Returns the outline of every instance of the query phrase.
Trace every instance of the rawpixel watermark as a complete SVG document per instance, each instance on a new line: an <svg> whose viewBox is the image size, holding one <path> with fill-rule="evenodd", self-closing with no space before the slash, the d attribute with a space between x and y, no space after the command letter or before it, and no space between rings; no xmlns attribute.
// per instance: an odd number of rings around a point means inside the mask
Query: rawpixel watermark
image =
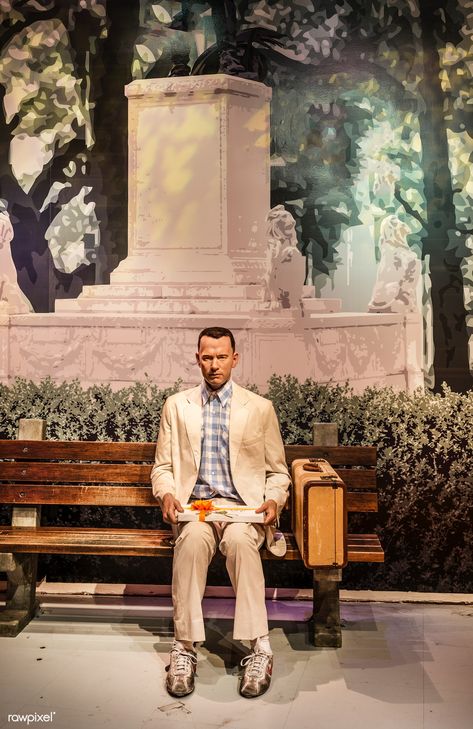
<svg viewBox="0 0 473 729"><path fill-rule="evenodd" d="M28 725L34 723L48 723L53 721L56 713L55 711L51 711L51 712L43 714L34 713L22 714L8 714L7 719L8 723L23 723Z"/></svg>

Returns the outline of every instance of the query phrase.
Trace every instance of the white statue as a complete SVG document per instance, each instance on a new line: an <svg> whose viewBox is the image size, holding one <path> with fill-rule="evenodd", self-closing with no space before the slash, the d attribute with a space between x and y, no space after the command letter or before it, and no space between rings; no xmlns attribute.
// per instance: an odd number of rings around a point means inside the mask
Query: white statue
<svg viewBox="0 0 473 729"><path fill-rule="evenodd" d="M305 278L305 259L298 249L294 218L281 204L271 209L267 217L267 238L268 242L267 255L267 265L265 278L266 288L266 299L272 302L278 302L284 308L296 307L300 305Z"/></svg>
<svg viewBox="0 0 473 729"><path fill-rule="evenodd" d="M410 249L407 240L407 235L411 232L409 227L395 215L389 215L381 222L380 239L380 245L381 257L371 299L368 305L369 312L379 312L402 313L418 311L417 292L417 287L421 272L421 263L415 252Z"/></svg>
<svg viewBox="0 0 473 729"><path fill-rule="evenodd" d="M21 290L17 282L17 272L11 254L10 243L14 236L13 229L7 210L5 203L0 200L0 313L9 314L14 314L29 313L33 311L31 304Z"/></svg>

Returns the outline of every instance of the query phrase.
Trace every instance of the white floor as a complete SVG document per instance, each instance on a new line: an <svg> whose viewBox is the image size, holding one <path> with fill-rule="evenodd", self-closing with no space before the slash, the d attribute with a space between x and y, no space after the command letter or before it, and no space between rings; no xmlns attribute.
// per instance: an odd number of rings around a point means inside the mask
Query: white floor
<svg viewBox="0 0 473 729"><path fill-rule="evenodd" d="M41 613L17 638L0 638L0 729L15 726L45 726L48 712L53 712L49 724L56 729L138 729L142 728L175 729L378 729L473 729L473 607L469 605L445 605L374 603L342 603L342 614L345 624L342 649L316 649L310 645L307 620L312 605L303 601L268 601L271 642L276 659L271 689L260 699L246 700L237 695L238 664L247 648L231 638L233 600L206 598L207 642L200 647L195 694L180 701L168 696L163 686L172 628L169 598L135 598L129 601L109 599L93 606L82 601L44 604Z"/></svg>

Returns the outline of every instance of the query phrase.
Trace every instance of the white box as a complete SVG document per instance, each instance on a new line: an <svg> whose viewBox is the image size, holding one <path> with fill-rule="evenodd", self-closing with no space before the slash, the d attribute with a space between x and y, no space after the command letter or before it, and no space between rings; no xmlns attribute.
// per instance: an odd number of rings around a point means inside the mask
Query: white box
<svg viewBox="0 0 473 729"><path fill-rule="evenodd" d="M205 517L203 520L207 522L241 522L264 523L265 513L256 513L255 509L251 507L239 506L234 507L223 506L216 507L211 511L205 512ZM178 521L180 522L199 521L199 517L202 512L192 509L190 503L183 506L185 512L176 512Z"/></svg>

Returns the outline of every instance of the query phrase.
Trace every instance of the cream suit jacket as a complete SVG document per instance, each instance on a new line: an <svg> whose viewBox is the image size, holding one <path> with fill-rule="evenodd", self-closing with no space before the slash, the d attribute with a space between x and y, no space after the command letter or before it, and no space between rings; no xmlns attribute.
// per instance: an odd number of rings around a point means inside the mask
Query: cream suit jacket
<svg viewBox="0 0 473 729"><path fill-rule="evenodd" d="M284 448L275 411L270 401L240 386L233 382L229 432L230 466L234 485L246 505L257 508L266 500L272 499L276 502L279 514L287 499L290 478L285 460ZM157 444L155 462L151 472L151 478L153 494L159 501L167 493L171 493L183 504L187 503L192 493L198 476L201 452L202 403L200 385L169 397L164 404ZM279 533L276 538L274 528L266 528L266 540L268 548L276 554L283 555L285 550L284 541Z"/></svg>

